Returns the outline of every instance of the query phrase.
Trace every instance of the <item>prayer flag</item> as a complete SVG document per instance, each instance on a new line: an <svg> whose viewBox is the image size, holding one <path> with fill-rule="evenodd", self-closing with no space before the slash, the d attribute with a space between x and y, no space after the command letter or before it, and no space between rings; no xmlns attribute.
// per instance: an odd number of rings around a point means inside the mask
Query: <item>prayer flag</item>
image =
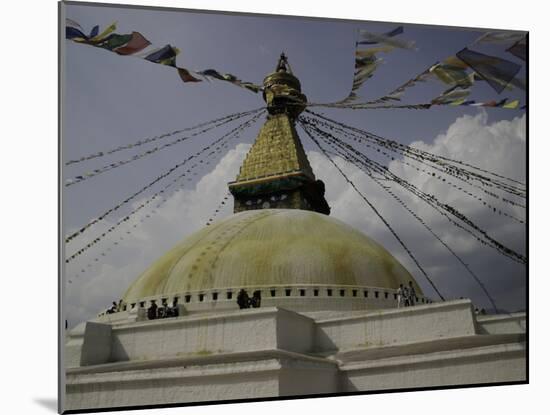
<svg viewBox="0 0 550 415"><path fill-rule="evenodd" d="M468 86L472 84L472 80L470 75L465 71L463 67L442 63L434 65L430 68L430 72L434 75L441 81L446 84L455 85L461 85Z"/></svg>
<svg viewBox="0 0 550 415"><path fill-rule="evenodd" d="M169 66L175 66L175 58L179 52L178 48L174 48L170 45L167 45L157 51L152 53L144 58L145 59L152 62L162 64Z"/></svg>
<svg viewBox="0 0 550 415"><path fill-rule="evenodd" d="M458 100L450 102L449 105L454 106L464 105L463 104L467 101L464 99L458 99Z"/></svg>
<svg viewBox="0 0 550 415"><path fill-rule="evenodd" d="M68 39L75 40L79 39L86 40L88 37L80 30L74 27L70 26L66 26L66 38Z"/></svg>
<svg viewBox="0 0 550 415"><path fill-rule="evenodd" d="M97 35L99 31L99 25L97 25L93 27L90 33L89 38L93 38L93 37L97 36Z"/></svg>
<svg viewBox="0 0 550 415"><path fill-rule="evenodd" d="M513 109L517 109L519 105L519 100L515 100L511 101L502 105L502 108Z"/></svg>
<svg viewBox="0 0 550 415"><path fill-rule="evenodd" d="M141 51L151 44L140 32L132 32L130 40L124 45L113 50L120 55L130 55L135 53Z"/></svg>
<svg viewBox="0 0 550 415"><path fill-rule="evenodd" d="M363 40L356 43L359 45L362 44L384 44L386 45L404 49L412 49L416 43L413 41L409 41L397 39L393 37L403 32L402 27L398 27L392 31L385 34L380 34L372 33L363 29L358 32Z"/></svg>
<svg viewBox="0 0 550 415"><path fill-rule="evenodd" d="M108 50L113 51L117 48L126 45L130 40L132 36L128 34L124 35L115 34L111 34L101 41L97 43L97 46Z"/></svg>
<svg viewBox="0 0 550 415"><path fill-rule="evenodd" d="M69 18L66 18L66 26L71 26L76 28L80 28L78 29L83 30L81 26L75 21Z"/></svg>
<svg viewBox="0 0 550 415"><path fill-rule="evenodd" d="M511 43L516 42L520 40L525 36L525 32L487 32L477 39L474 43Z"/></svg>
<svg viewBox="0 0 550 415"><path fill-rule="evenodd" d="M189 70L185 68L180 68L176 66L176 57L180 52L178 48L168 45L161 48L153 48L150 43L141 33L134 31L130 34L122 34L112 33L116 28L116 22L109 26L99 34L99 26L94 26L88 37L78 23L70 19L66 19L66 38L74 41L109 50L123 56L130 55L144 59L154 63L170 66L178 70L178 74L183 82L201 82L202 80L197 77ZM198 73L205 76L229 82L233 84L247 89L255 93L262 90L261 86L239 80L235 75L229 74L221 74L212 68Z"/></svg>
<svg viewBox="0 0 550 415"><path fill-rule="evenodd" d="M89 40L92 42L96 42L99 41L103 39L113 32L115 29L116 31L116 22L114 22L106 28L103 32L96 36L95 36Z"/></svg>
<svg viewBox="0 0 550 415"><path fill-rule="evenodd" d="M381 35L381 36L392 37L403 33L403 26L398 26L397 28L393 29L393 30ZM358 44L376 44L380 42L375 41L370 41L366 40L364 41L358 42Z"/></svg>
<svg viewBox="0 0 550 415"><path fill-rule="evenodd" d="M383 52L388 52L393 50L395 48L392 46L381 46L379 47L373 47L366 49L360 50L356 50L356 57L363 58L369 58L373 57L376 53Z"/></svg>
<svg viewBox="0 0 550 415"><path fill-rule="evenodd" d="M212 77L216 79L223 80L225 80L223 76L217 71L213 69L207 69L197 73L207 76Z"/></svg>
<svg viewBox="0 0 550 415"><path fill-rule="evenodd" d="M448 90L439 96L432 100L432 103L443 104L447 104L460 99L465 99L470 93L470 88L455 87Z"/></svg>
<svg viewBox="0 0 550 415"><path fill-rule="evenodd" d="M513 62L500 58L483 54L466 48L465 48L456 54L456 56L467 64L480 76L486 80L493 89L499 93L501 93L504 89L514 78L519 71L521 66Z"/></svg>
<svg viewBox="0 0 550 415"><path fill-rule="evenodd" d="M200 82L203 80L193 77L191 74L187 69L178 67L178 69L177 67L178 73L183 82Z"/></svg>
<svg viewBox="0 0 550 415"><path fill-rule="evenodd" d="M518 41L513 45L507 49L505 50L517 57L523 60L524 61L526 61L527 50L526 37L524 37Z"/></svg>

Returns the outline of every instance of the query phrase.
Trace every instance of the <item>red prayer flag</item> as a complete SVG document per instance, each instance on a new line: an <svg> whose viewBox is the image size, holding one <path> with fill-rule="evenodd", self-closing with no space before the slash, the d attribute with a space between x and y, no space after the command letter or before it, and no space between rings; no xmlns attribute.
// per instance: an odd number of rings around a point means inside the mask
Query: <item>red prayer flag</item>
<svg viewBox="0 0 550 415"><path fill-rule="evenodd" d="M203 80L193 77L187 69L183 68L177 68L178 72L179 75L183 82L200 82Z"/></svg>
<svg viewBox="0 0 550 415"><path fill-rule="evenodd" d="M114 51L120 55L130 55L138 52L144 49L151 44L145 37L138 32L132 32L131 39L123 46L115 49Z"/></svg>

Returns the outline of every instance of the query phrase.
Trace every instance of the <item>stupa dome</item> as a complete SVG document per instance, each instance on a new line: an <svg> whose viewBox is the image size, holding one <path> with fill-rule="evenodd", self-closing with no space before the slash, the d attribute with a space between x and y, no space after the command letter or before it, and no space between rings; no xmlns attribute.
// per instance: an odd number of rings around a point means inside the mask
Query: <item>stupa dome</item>
<svg viewBox="0 0 550 415"><path fill-rule="evenodd" d="M227 300L226 292L235 292L242 288L253 290L262 289L264 298L277 288L277 296L285 297L286 290L294 290L292 295L308 297L313 296L326 297L328 289L331 297L340 297L341 290L347 289L346 295L360 297L369 296L361 290L371 289L370 295L374 297L374 290L380 290L380 298L385 289L390 291L392 299L399 284L407 284L414 279L408 272L387 250L364 234L336 219L315 212L296 209L260 209L241 212L202 229L187 237L150 266L127 290L124 299L128 304L151 298L167 298L203 295L200 301L211 302L213 293L217 293L215 300ZM419 287L414 283L417 293L421 294ZM318 304L315 308L324 308Z"/></svg>

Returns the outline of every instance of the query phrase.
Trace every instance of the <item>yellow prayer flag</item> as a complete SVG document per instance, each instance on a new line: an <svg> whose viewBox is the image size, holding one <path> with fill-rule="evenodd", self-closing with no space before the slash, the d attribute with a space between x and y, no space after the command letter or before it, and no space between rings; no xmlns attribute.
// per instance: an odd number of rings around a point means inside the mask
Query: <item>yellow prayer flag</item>
<svg viewBox="0 0 550 415"><path fill-rule="evenodd" d="M379 47L374 47L362 50L357 50L356 52L356 56L359 57L370 57L380 52L388 52L394 49L394 47L392 46L381 46Z"/></svg>
<svg viewBox="0 0 550 415"><path fill-rule="evenodd" d="M502 108L512 109L516 109L519 105L519 100L513 100L503 105Z"/></svg>
<svg viewBox="0 0 550 415"><path fill-rule="evenodd" d="M454 55L453 55L451 56L450 56L443 61L445 64L456 67L465 69L468 68L468 65L464 62L458 58Z"/></svg>
<svg viewBox="0 0 550 415"><path fill-rule="evenodd" d="M449 104L451 106L458 106L465 102L467 100L463 99L459 99L455 101L454 101Z"/></svg>
<svg viewBox="0 0 550 415"><path fill-rule="evenodd" d="M101 40L110 34L115 30L116 30L116 26L117 22L115 21L110 25L102 32L96 36L90 39L91 42L96 42Z"/></svg>

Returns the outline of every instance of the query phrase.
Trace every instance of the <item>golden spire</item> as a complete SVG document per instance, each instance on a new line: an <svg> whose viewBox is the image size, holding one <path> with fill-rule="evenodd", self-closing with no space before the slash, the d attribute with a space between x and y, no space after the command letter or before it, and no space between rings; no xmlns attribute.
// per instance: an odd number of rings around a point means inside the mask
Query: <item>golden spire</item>
<svg viewBox="0 0 550 415"><path fill-rule="evenodd" d="M235 212L265 208L285 208L311 210L328 214L330 209L324 197L324 184L320 180L316 180L294 125L295 118L305 109L307 98L301 91L300 82L292 73L286 56L282 52L275 71L265 78L263 96L266 102L269 115L256 140L246 157L234 182L229 183L229 188L235 199Z"/></svg>

